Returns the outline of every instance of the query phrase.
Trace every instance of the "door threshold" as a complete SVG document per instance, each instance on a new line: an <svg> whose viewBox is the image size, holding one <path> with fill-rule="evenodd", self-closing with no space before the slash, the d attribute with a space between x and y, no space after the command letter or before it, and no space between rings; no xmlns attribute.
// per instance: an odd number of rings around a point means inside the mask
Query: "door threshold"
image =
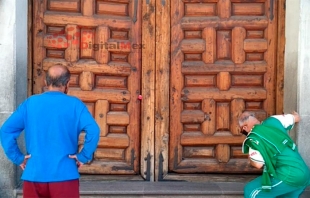
<svg viewBox="0 0 310 198"><path fill-rule="evenodd" d="M81 174L80 177L80 181L144 181L144 179L139 175L95 175L85 174Z"/></svg>
<svg viewBox="0 0 310 198"><path fill-rule="evenodd" d="M178 181L197 182L246 182L250 181L255 178L259 176L261 174L246 174L248 175L240 174L182 174L170 173L164 177L163 180L164 181Z"/></svg>

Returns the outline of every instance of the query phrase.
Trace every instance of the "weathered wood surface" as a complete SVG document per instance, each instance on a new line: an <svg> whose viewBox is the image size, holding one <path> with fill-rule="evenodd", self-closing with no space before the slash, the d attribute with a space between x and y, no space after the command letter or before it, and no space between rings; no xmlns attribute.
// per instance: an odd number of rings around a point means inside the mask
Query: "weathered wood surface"
<svg viewBox="0 0 310 198"><path fill-rule="evenodd" d="M284 110L284 99L283 101L284 93L284 62L285 56L284 58L285 50L285 18L286 0L279 0L278 2L277 0L278 6L278 13L277 24L278 22L277 30L278 34L277 35L277 59L276 66L277 64L276 71L277 80L276 95L276 113L278 114L282 114Z"/></svg>
<svg viewBox="0 0 310 198"><path fill-rule="evenodd" d="M155 86L156 90L155 94L156 98L155 105L155 168L155 181L161 180L167 175L168 171L169 129L169 101L170 67L170 33L170 1L156 0L156 67L156 78L155 80L156 84Z"/></svg>
<svg viewBox="0 0 310 198"><path fill-rule="evenodd" d="M155 22L155 12L156 0L151 0L147 1L143 1L142 8L142 28L142 43L146 45L142 52L142 93L141 130L141 175L147 180L154 181L154 176L155 150L155 79L156 69L155 60L156 58L154 48L155 50L156 45L155 41L156 37Z"/></svg>
<svg viewBox="0 0 310 198"><path fill-rule="evenodd" d="M273 1L251 0L241 0L195 1L186 0L182 1L174 0L171 4L171 50L170 123L169 171L179 173L213 173L217 172L242 173L256 172L249 165L241 150L241 145L245 137L241 135L238 123L238 116L245 110L254 111L260 120L276 112L276 94L281 98L281 91L276 93L277 85L281 81L276 78L277 64L276 50L277 46L277 6L269 3Z"/></svg>
<svg viewBox="0 0 310 198"><path fill-rule="evenodd" d="M140 101L138 97L140 93L141 77L141 26L142 22L141 11L142 1L132 1L128 0L116 1L112 0L108 1L82 0L69 1L47 0L34 0L33 5L33 84L33 93L38 94L44 90L44 72L51 66L57 64L67 66L71 73L70 86L68 94L79 97L85 104L100 126L101 133L98 147L94 155L94 160L89 164L82 167L79 172L94 174L139 174L140 168ZM80 149L83 145L83 133L80 142Z"/></svg>

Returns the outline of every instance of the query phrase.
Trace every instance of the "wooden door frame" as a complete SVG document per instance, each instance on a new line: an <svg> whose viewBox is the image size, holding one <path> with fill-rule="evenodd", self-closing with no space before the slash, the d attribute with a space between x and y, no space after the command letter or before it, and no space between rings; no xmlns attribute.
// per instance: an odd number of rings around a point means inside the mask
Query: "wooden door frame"
<svg viewBox="0 0 310 198"><path fill-rule="evenodd" d="M141 155L140 170L142 177L150 181L159 181L169 179L174 177L168 174L169 132L169 100L170 78L170 53L171 15L170 10L171 0L142 0L142 43L145 44L142 50L142 66L141 93L142 97L141 108ZM276 61L276 101L276 113L283 113L284 66L285 36L285 6L286 0L277 0L278 16L277 30L278 29ZM32 95L33 52L33 47L32 43L33 39L33 28L32 30L33 17L32 0L28 0L28 70L28 96Z"/></svg>

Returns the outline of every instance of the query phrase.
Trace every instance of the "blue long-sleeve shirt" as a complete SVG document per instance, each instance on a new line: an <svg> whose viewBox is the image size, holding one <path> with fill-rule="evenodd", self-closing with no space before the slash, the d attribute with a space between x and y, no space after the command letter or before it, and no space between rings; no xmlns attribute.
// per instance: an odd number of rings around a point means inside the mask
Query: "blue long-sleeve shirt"
<svg viewBox="0 0 310 198"><path fill-rule="evenodd" d="M26 167L22 175L23 180L38 182L49 182L70 180L79 178L78 169L75 160L68 157L68 155L77 154L78 160L84 163L90 161L99 141L99 134L100 130L97 124L82 101L75 97L67 95L61 92L55 91L49 91L42 94L32 96L23 102L1 127L1 144L7 156L14 164L19 165L23 162L25 155L19 150L16 139L24 129L25 135L26 153L31 155L27 162ZM84 145L82 150L78 153L78 143L79 135L82 130L86 133Z"/></svg>

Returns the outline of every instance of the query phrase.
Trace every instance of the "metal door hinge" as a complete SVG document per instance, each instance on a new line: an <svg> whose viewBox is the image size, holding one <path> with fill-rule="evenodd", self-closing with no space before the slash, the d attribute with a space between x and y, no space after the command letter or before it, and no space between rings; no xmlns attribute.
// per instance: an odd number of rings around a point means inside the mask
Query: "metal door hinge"
<svg viewBox="0 0 310 198"><path fill-rule="evenodd" d="M146 175L145 179L146 181L150 181L151 176L150 172L151 174L151 156L149 152L146 158L143 159L146 161L147 161L146 165L147 163L146 172L143 173Z"/></svg>
<svg viewBox="0 0 310 198"><path fill-rule="evenodd" d="M162 154L162 151L159 156L159 164L158 177L158 181L163 181L164 180L164 176L163 167L164 158Z"/></svg>
<svg viewBox="0 0 310 198"><path fill-rule="evenodd" d="M165 6L166 2L165 0L161 0L162 7L163 6Z"/></svg>

